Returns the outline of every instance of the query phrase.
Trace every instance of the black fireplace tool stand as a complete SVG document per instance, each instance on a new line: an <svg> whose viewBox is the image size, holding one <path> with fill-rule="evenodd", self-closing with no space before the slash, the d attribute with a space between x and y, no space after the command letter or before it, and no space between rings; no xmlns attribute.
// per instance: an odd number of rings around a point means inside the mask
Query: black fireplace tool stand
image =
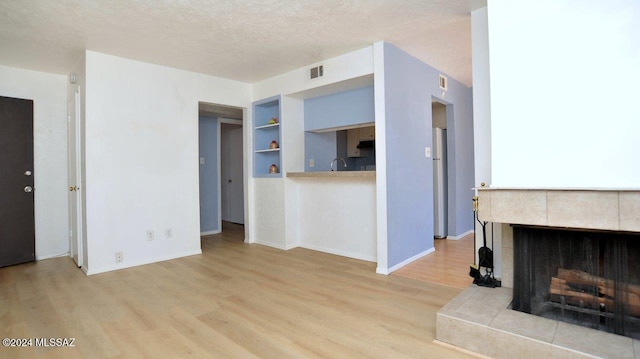
<svg viewBox="0 0 640 359"><path fill-rule="evenodd" d="M492 288L501 287L501 281L496 279L494 275L493 252L487 245L486 226L489 222L479 220L477 215L478 205L478 197L473 196L473 201L474 219L482 226L483 238L483 246L478 249L478 256L479 260L478 264L471 264L469 275L474 279L473 283L479 286ZM474 249L476 246L476 241L475 228L474 231ZM493 249L493 228L492 230L492 247ZM482 268L484 268L484 274L482 274Z"/></svg>

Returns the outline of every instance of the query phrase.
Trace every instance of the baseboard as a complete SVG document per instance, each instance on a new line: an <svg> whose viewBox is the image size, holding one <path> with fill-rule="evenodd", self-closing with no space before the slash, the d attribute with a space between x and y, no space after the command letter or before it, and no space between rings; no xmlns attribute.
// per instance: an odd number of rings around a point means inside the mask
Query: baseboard
<svg viewBox="0 0 640 359"><path fill-rule="evenodd" d="M68 252L69 251L55 254L37 255L36 254L36 259L37 261L42 260L54 258L69 256L71 254Z"/></svg>
<svg viewBox="0 0 640 359"><path fill-rule="evenodd" d="M409 264L414 261L423 257L431 253L435 252L435 248L433 247L429 249L420 253L401 262L389 268L387 274L391 273Z"/></svg>
<svg viewBox="0 0 640 359"><path fill-rule="evenodd" d="M301 243L300 242L299 247L300 247L321 252L337 255L350 258L367 261L372 262L376 262L378 257L364 254L338 250L335 249Z"/></svg>
<svg viewBox="0 0 640 359"><path fill-rule="evenodd" d="M470 234L471 234L475 231L472 230L468 230L470 231L464 232L464 233L457 236L447 236L446 239L449 240L459 240Z"/></svg>
<svg viewBox="0 0 640 359"><path fill-rule="evenodd" d="M221 233L221 230L214 230L212 231L200 232L200 236L203 236L217 234Z"/></svg>
<svg viewBox="0 0 640 359"><path fill-rule="evenodd" d="M142 260L125 263L116 264L100 267L97 269L87 268L86 273L88 276L91 275L107 272L123 269L154 263L185 257L189 256L202 254L202 250L200 248L193 251L189 251L165 256L153 258L150 260Z"/></svg>
<svg viewBox="0 0 640 359"><path fill-rule="evenodd" d="M255 241L249 243L256 244L258 244L274 248L282 250L288 250L287 246L283 244L279 243L263 241L259 240L255 240Z"/></svg>

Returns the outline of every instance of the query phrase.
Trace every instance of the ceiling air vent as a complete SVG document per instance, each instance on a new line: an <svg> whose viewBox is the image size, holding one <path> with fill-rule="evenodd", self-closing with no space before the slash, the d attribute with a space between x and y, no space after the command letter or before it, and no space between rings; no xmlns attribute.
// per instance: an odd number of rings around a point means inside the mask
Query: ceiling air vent
<svg viewBox="0 0 640 359"><path fill-rule="evenodd" d="M315 79L321 77L323 77L323 65L319 65L321 66L314 67L310 69L310 79Z"/></svg>
<svg viewBox="0 0 640 359"><path fill-rule="evenodd" d="M444 75L439 75L439 86L442 90L446 91L448 86L448 81L447 77L443 76Z"/></svg>

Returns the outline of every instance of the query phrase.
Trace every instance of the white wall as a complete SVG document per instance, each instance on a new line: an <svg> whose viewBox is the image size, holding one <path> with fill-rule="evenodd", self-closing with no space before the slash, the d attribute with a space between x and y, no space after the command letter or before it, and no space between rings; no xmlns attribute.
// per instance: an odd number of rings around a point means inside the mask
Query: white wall
<svg viewBox="0 0 640 359"><path fill-rule="evenodd" d="M637 187L640 182L640 167L638 163L640 123L640 104L637 87L640 81L640 3L636 0L593 1L575 0L556 1L549 0L491 0L488 7L491 101L492 185L498 187L547 187L614 188Z"/></svg>
<svg viewBox="0 0 640 359"><path fill-rule="evenodd" d="M489 58L489 49L487 8L485 7L472 11L471 15L472 25L472 48L473 100L474 138L474 158L475 186L479 187L481 183L491 184L491 110L490 87Z"/></svg>
<svg viewBox="0 0 640 359"><path fill-rule="evenodd" d="M34 147L35 217L36 255L37 260L68 254L69 250L67 201L67 127L66 88L67 80L65 76L0 66L0 96L28 99L34 100Z"/></svg>
<svg viewBox="0 0 640 359"><path fill-rule="evenodd" d="M472 26L472 51L473 95L474 149L474 168L475 176L474 187L480 187L483 182L487 185L492 184L491 171L492 165L491 146L491 106L489 61L488 14L486 6L475 10L471 12ZM493 239L494 261L495 276L502 277L502 238L501 225L486 225L487 240ZM475 220L476 246L474 253L483 245L483 231L481 225Z"/></svg>
<svg viewBox="0 0 640 359"><path fill-rule="evenodd" d="M306 248L373 262L377 261L376 187L374 178L294 178L290 187L292 192L297 193L297 206L296 211L300 219L299 226L300 246Z"/></svg>
<svg viewBox="0 0 640 359"><path fill-rule="evenodd" d="M252 85L254 101L258 100L279 94L285 94L287 95L355 78L373 73L373 49L371 45L362 49L355 51L314 64L309 65L265 80ZM313 80L309 79L309 69L322 63L324 70L324 76Z"/></svg>
<svg viewBox="0 0 640 359"><path fill-rule="evenodd" d="M282 135L281 139L285 139L285 143L282 160L283 168L289 171L304 171L305 151L299 149L304 149L304 100L287 96L282 96L282 103L283 107L281 113L286 122L282 129ZM301 222L306 218L297 208L299 197L294 183L285 178L284 185L284 209L289 208L284 213L285 248L292 248L298 245L304 238L301 233L300 226Z"/></svg>
<svg viewBox="0 0 640 359"><path fill-rule="evenodd" d="M88 274L95 273L200 253L198 177L198 101L242 107L248 107L250 103L250 86L243 83L93 52L86 51L86 168L86 199L88 262ZM116 251L123 251L123 263L115 264ZM155 240L147 241L147 230L154 231ZM166 229L172 229L172 238L165 238Z"/></svg>

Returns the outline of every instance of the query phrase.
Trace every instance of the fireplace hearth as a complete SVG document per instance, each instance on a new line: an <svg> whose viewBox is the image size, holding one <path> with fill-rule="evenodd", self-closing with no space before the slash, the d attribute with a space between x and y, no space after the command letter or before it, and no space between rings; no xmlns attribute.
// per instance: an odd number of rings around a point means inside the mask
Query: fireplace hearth
<svg viewBox="0 0 640 359"><path fill-rule="evenodd" d="M513 232L514 248L514 276L512 309L548 318L637 339L640 339L640 235L608 231L587 231L560 229L547 227L541 228L522 226L514 226Z"/></svg>

